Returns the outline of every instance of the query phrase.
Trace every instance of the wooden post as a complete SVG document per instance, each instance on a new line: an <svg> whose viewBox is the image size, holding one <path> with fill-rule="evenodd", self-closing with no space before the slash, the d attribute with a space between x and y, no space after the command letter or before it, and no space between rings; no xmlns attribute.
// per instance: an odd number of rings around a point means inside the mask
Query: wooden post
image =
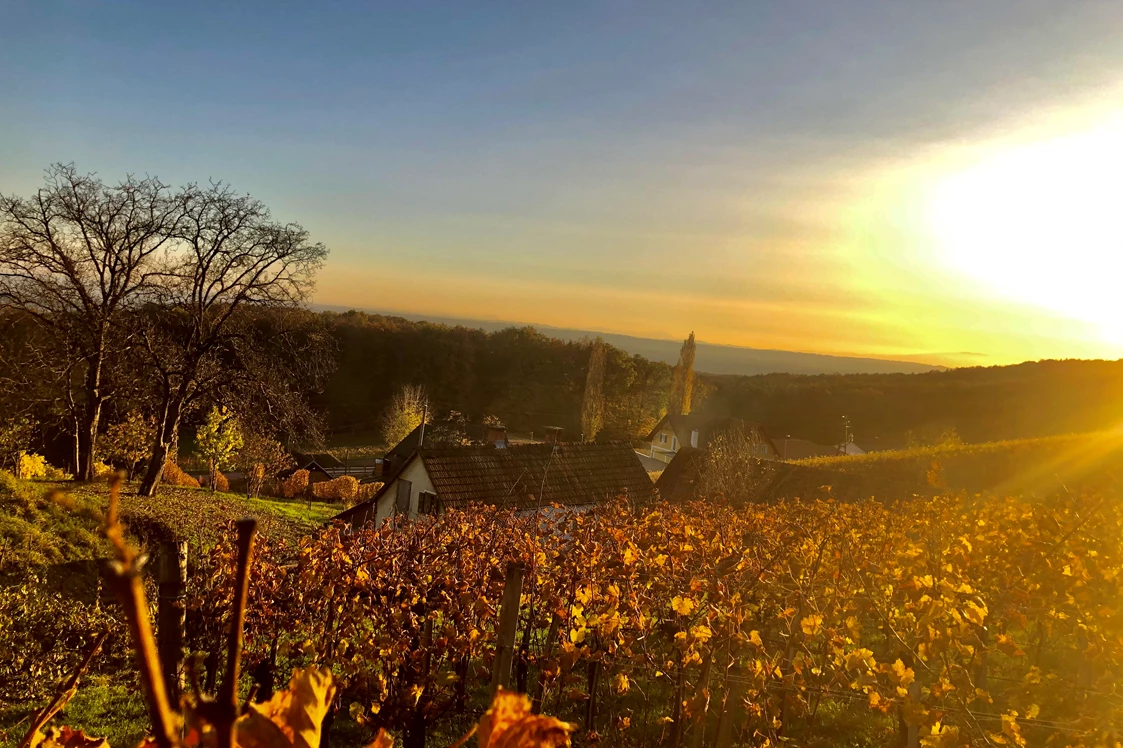
<svg viewBox="0 0 1123 748"><path fill-rule="evenodd" d="M158 599L158 640L157 644L166 690L172 703L177 703L182 687L181 675L185 634L185 613L184 600L187 570L187 557L188 549L186 541L174 542L166 541L160 544L157 567Z"/></svg>
<svg viewBox="0 0 1123 748"><path fill-rule="evenodd" d="M920 724L914 720L908 724L907 731L907 748L919 748ZM914 679L908 687L908 691L909 699L915 704L919 702L921 698L921 685Z"/></svg>
<svg viewBox="0 0 1123 748"><path fill-rule="evenodd" d="M497 638L497 645L490 690L493 697L501 686L506 688L509 683L519 614L525 566L520 562L512 562L507 567L504 591L501 605Z"/></svg>
<svg viewBox="0 0 1123 748"><path fill-rule="evenodd" d="M691 748L703 748L706 718L708 714L710 697L704 692L708 689L713 659L713 651L706 654L702 664L702 670L695 689L695 697L704 696L704 704L700 714L694 717L693 734L691 742Z"/></svg>
<svg viewBox="0 0 1123 748"><path fill-rule="evenodd" d="M588 694L589 698L587 704L585 724L585 729L590 732L595 730L595 721L597 710L597 694L600 677L600 662L595 660L588 663Z"/></svg>
<svg viewBox="0 0 1123 748"><path fill-rule="evenodd" d="M979 654L979 660L976 666L975 671L974 684L977 689L988 690L987 673L987 661L988 657L987 652L987 648L989 644L989 633L987 627L980 627L978 636L980 641Z"/></svg>
<svg viewBox="0 0 1123 748"><path fill-rule="evenodd" d="M733 725L741 720L742 705L747 686L748 671L743 665L733 665L727 677L725 687L726 694L718 724L715 748L732 748Z"/></svg>
<svg viewBox="0 0 1123 748"><path fill-rule="evenodd" d="M552 656L561 621L560 615L556 611L552 617L551 622L547 636L543 661L547 662ZM543 696L545 688L546 676L544 668L540 668L539 676L535 687L535 691L532 700L532 713L537 714L541 712Z"/></svg>

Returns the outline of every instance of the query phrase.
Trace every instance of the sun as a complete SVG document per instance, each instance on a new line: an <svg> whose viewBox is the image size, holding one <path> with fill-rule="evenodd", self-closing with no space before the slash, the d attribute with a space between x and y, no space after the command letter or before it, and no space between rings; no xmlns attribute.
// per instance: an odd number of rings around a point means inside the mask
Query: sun
<svg viewBox="0 0 1123 748"><path fill-rule="evenodd" d="M1055 314L1096 325L1105 343L1123 344L1123 117L1117 117L1094 128L1047 140L1003 147L939 179L929 195L927 215L941 263L981 284L992 295L1041 307Z"/></svg>

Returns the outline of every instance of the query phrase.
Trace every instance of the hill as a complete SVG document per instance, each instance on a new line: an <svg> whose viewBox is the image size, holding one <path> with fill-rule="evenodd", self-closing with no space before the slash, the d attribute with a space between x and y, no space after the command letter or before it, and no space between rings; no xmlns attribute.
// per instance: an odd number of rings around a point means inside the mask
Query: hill
<svg viewBox="0 0 1123 748"><path fill-rule="evenodd" d="M772 373L813 374L840 373L918 373L940 370L944 367L908 361L833 355L766 349L697 342L696 370L716 374L753 375ZM359 310L373 315L397 317L413 321L494 332L510 328L532 327L546 336L568 342L601 337L607 343L632 355L640 355L650 360L672 365L677 362L682 340L650 338L598 331L556 327L534 323L471 319L409 314L372 310ZM351 311L348 307L317 305L319 309L341 312Z"/></svg>
<svg viewBox="0 0 1123 748"><path fill-rule="evenodd" d="M698 374L695 392L695 411L762 422L774 439L789 435L828 444L841 442L844 416L849 418L856 442L866 450L902 448L911 444L939 442L953 429L966 442L985 442L1104 430L1123 422L1123 361L1068 361L1031 362L1012 366L878 374L766 374L753 376ZM406 383L423 385L436 412L452 409L474 416L495 415L517 432L538 431L547 426L561 426L565 439L581 439L580 412L589 355L588 341L564 340L531 328L508 328L494 331L354 312L321 312L321 319L332 335L339 365L314 402L325 414L332 439L354 442L377 437L381 416L397 388ZM665 412L672 368L662 361L631 353L609 342L603 391L606 431L600 438L641 439Z"/></svg>
<svg viewBox="0 0 1123 748"><path fill-rule="evenodd" d="M1116 471L1123 466L1123 432L1113 431L974 444L952 444L858 455L808 459L793 464L798 468L822 470L861 479L1006 495L1044 496L1058 491L1109 490L1117 487Z"/></svg>
<svg viewBox="0 0 1123 748"><path fill-rule="evenodd" d="M700 411L760 421L775 439L790 435L828 444L842 441L844 416L849 419L855 443L869 451L940 442L953 430L964 442L979 443L1106 430L1123 423L1123 361L1051 360L1007 366L965 368L911 375L891 374L797 376L781 374L746 377L701 375L698 380L706 395L699 407Z"/></svg>

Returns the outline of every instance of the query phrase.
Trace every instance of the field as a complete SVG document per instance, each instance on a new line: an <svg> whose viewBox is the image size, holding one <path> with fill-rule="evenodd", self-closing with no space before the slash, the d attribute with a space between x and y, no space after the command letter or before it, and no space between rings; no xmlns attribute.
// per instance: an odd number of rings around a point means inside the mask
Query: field
<svg viewBox="0 0 1123 748"><path fill-rule="evenodd" d="M1104 487L1116 484L1116 472L1123 464L1123 433L1119 430L975 444L949 444L902 450L873 452L862 455L815 458L792 463L874 479L976 492L983 491L1014 495L1043 495L1080 486Z"/></svg>
<svg viewBox="0 0 1123 748"><path fill-rule="evenodd" d="M734 745L892 745L915 723L926 745L1053 743L1091 745L1114 741L1123 713L1114 685L1123 673L1123 510L1115 492L1062 493L1029 499L948 495L889 502L790 501L739 508L704 502L685 505L613 506L582 515L559 515L549 526L495 510L459 513L348 534L332 527L292 545L289 531L266 533L257 553L246 620L244 693L253 678L281 684L294 667L330 666L342 688L327 726L332 744L362 745L382 726L416 744L447 745L485 708L497 641L496 620L510 563L525 565L512 684L538 699L545 711L578 724L577 742L611 745L705 745L713 741L727 712ZM16 680L32 698L5 704L5 730L71 664L93 627L111 624L112 610L68 600L50 608L66 607L67 616L34 615L5 635L0 651L46 662L38 681ZM95 663L89 688L58 719L127 746L144 732L137 701L127 690L135 677L122 637ZM218 544L194 562L189 580L187 646L202 662L221 647L233 608L232 540L220 532ZM215 680L219 666L201 665L203 681ZM27 642L55 642L50 652ZM0 675L20 670L6 660Z"/></svg>

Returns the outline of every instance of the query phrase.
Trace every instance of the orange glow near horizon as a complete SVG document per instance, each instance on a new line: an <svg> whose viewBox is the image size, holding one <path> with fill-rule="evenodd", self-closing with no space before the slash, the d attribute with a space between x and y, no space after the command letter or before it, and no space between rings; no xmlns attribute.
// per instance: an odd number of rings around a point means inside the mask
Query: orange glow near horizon
<svg viewBox="0 0 1123 748"><path fill-rule="evenodd" d="M1006 364L1042 358L1118 358L1123 355L1123 293L1117 292L1123 261L1123 115L1103 105L1093 111L1071 109L1057 115L1031 117L1035 131L1008 127L1000 136L859 156L792 177L767 196L726 195L713 209L727 221L718 230L660 230L659 223L587 225L496 219L494 239L481 230L476 216L427 233L379 236L377 248L387 259L367 265L355 250L345 262L330 262L321 277L317 302L420 315L515 322L675 340L694 330L702 342L749 347L903 360L952 366ZM505 257L502 262L478 263L482 246Z"/></svg>

